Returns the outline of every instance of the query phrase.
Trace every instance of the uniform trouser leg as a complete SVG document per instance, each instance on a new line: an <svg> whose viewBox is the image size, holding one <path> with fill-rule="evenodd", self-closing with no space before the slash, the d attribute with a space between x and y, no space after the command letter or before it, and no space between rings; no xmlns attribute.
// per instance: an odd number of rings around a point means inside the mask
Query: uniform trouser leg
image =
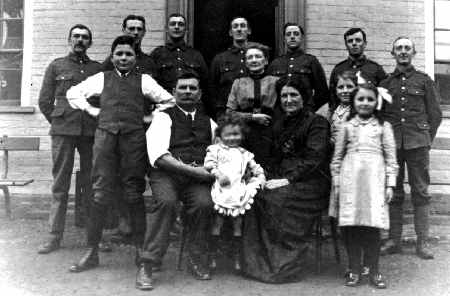
<svg viewBox="0 0 450 296"><path fill-rule="evenodd" d="M150 262L154 264L160 264L167 250L169 243L169 234L177 213L175 212L178 200L178 191L179 185L174 178L167 173L155 169L150 172L150 186L152 189L152 196L146 197L147 217L146 229L143 248L142 260Z"/></svg>
<svg viewBox="0 0 450 296"><path fill-rule="evenodd" d="M52 196L52 200L49 218L50 231L51 235L56 237L57 239L61 239L64 231L68 197L68 192L70 188L71 178L74 163L74 159L76 140L77 136L60 136L56 135L51 138L52 161L53 161L52 173L53 177Z"/></svg>
<svg viewBox="0 0 450 296"><path fill-rule="evenodd" d="M415 230L419 241L420 240L427 240L429 229L429 210L430 196L428 192L428 187L430 183L429 168L429 147L423 147L421 148L407 150L407 160L408 176L411 189L411 197L414 208L414 220Z"/></svg>
<svg viewBox="0 0 450 296"><path fill-rule="evenodd" d="M394 193L393 198L389 206L390 225L389 234L389 238L393 240L396 245L400 245L401 241L402 230L403 210L403 204L405 197L404 185L405 169L405 165L407 157L405 150L401 149L397 149L397 161L399 169L398 175L396 181L396 186L394 189Z"/></svg>
<svg viewBox="0 0 450 296"><path fill-rule="evenodd" d="M83 185L84 191L82 204L86 206L87 213L89 213L89 208L91 203L93 199L92 176L93 151L94 137L79 136L76 145L80 158L80 163L81 181Z"/></svg>
<svg viewBox="0 0 450 296"><path fill-rule="evenodd" d="M188 228L187 240L188 242L188 251L191 256L199 257L203 254L206 254L208 250L208 245L213 209L213 203L211 197L211 188L209 183L197 183L193 180L187 184L190 184L183 190L182 197L186 213L186 221Z"/></svg>

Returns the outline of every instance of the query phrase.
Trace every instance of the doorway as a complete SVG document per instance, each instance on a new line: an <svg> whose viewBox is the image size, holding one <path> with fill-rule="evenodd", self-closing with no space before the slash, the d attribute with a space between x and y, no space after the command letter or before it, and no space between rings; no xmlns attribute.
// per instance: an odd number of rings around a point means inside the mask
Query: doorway
<svg viewBox="0 0 450 296"><path fill-rule="evenodd" d="M228 33L231 19L236 16L240 16L244 17L248 20L252 30L249 40L263 43L271 48L272 59L276 51L276 20L278 0L194 0L194 47L202 53L208 65L215 55L227 49L232 44L232 40Z"/></svg>

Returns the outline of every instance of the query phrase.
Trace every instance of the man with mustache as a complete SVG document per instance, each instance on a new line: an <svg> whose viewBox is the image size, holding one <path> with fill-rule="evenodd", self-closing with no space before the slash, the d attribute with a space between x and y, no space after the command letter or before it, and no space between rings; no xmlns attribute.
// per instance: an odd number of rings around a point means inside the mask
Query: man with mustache
<svg viewBox="0 0 450 296"><path fill-rule="evenodd" d="M282 77L286 75L289 79L300 80L307 90L306 106L313 112L318 110L323 105L328 102L329 96L325 73L319 61L315 56L305 53L301 47L302 39L304 35L304 30L299 24L293 23L286 23L283 28L284 35L284 39L287 50L287 53L275 59L270 65L267 72L271 75Z"/></svg>
<svg viewBox="0 0 450 296"><path fill-rule="evenodd" d="M399 167L399 172L393 198L389 205L390 223L389 238L380 250L382 254L400 253L402 250L401 245L403 202L405 197L404 186L405 163L408 171L408 180L411 190L411 199L414 210L414 226L417 237L416 250L416 255L423 259L434 259L433 253L427 246L426 241L428 237L429 229L430 194L428 188L430 182L429 167L430 148L442 119L442 113L440 109L440 96L433 81L426 73L416 70L411 63L416 53L415 45L409 37L400 36L393 42L391 54L396 61L396 69L379 85L388 89L393 99L393 103L385 106L383 114L386 120L392 124L397 148L397 160Z"/></svg>
<svg viewBox="0 0 450 296"><path fill-rule="evenodd" d="M92 193L92 184L90 178L92 163L92 148L94 141L94 134L96 126L96 120L83 111L71 108L66 97L66 91L72 86L82 81L88 77L100 71L101 67L99 63L92 60L85 53L92 43L92 34L89 28L81 24L76 24L69 31L68 42L71 50L67 56L53 60L47 68L44 77L38 101L40 110L50 124L51 148L53 164L52 171L53 179L51 208L49 217L50 231L50 236L44 244L38 250L38 254L46 254L59 249L63 236L69 191L74 163L75 150L79 152L81 174L85 185L86 199L89 200Z"/></svg>
<svg viewBox="0 0 450 296"><path fill-rule="evenodd" d="M338 63L331 72L330 79L330 110L334 110L339 105L339 101L336 95L335 89L338 81L337 76L347 71L351 71L355 73L360 71L362 76L369 83L378 86L381 81L387 77L387 76L382 66L366 57L364 53L367 43L366 33L360 28L351 28L344 33L345 45L349 54L348 58Z"/></svg>
<svg viewBox="0 0 450 296"><path fill-rule="evenodd" d="M98 126L95 133L95 141L93 151L93 171L92 175L94 195L91 202L87 230L87 251L80 261L69 268L71 272L81 272L99 265L98 251L106 214L108 207L117 197L114 193L114 186L119 172L128 209L130 213L130 220L136 248L136 262L141 256L143 237L143 225L145 225L145 213L144 202L142 194L145 190L145 181L144 177L146 170L145 131L141 121L144 115L144 101L148 101L158 106L157 111L173 106L175 102L174 98L160 86L156 82L150 75L140 73L135 70L136 58L134 38L128 35L116 37L111 47L111 59L115 70L101 72L88 78L67 91L67 97L71 106L85 111L98 118ZM141 289L151 289L151 284L142 265L139 265L136 277L136 288ZM100 108L93 107L87 99L93 96L100 96ZM151 141L158 141L156 137Z"/></svg>
<svg viewBox="0 0 450 296"><path fill-rule="evenodd" d="M206 262L208 232L210 227L210 220L213 209L210 187L215 178L203 166L206 149L213 141L216 124L207 116L202 108L197 108L202 94L200 87L199 78L196 74L188 72L180 75L172 92L176 101L176 106L156 114L146 134L147 140L147 150L152 169L150 173L150 184L153 194L147 202L147 224L142 259L146 270L151 278L152 266L160 266L169 244L169 232L176 216L176 208L179 199L183 201L186 215L184 220L187 224L188 268L195 278L199 280L207 280L211 278Z"/></svg>
<svg viewBox="0 0 450 296"><path fill-rule="evenodd" d="M244 17L236 16L230 22L229 36L234 40L232 46L225 51L216 55L212 61L210 71L209 94L214 109L213 118L218 118L225 113L229 94L234 80L249 75L245 63L245 51L248 44L248 38L251 34L251 29L247 20Z"/></svg>
<svg viewBox="0 0 450 296"><path fill-rule="evenodd" d="M186 34L187 25L185 16L179 13L174 13L168 16L167 25L167 30L168 40L164 46L160 46L154 49L150 56L156 62L156 78L159 84L163 86L167 91L171 92L175 86L178 77L181 73L190 72L194 73L200 77L201 88L205 88L208 78L208 69L205 61L201 53L187 44L184 39ZM202 98L202 102L208 114L210 113L210 105L205 94Z"/></svg>

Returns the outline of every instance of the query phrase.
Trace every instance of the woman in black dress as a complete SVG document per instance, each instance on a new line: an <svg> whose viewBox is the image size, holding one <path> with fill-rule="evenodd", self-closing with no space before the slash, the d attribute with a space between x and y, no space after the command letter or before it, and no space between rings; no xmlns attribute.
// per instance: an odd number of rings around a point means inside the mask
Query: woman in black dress
<svg viewBox="0 0 450 296"><path fill-rule="evenodd" d="M310 232L314 218L322 212L328 205L330 184L329 172L330 146L329 142L330 132L328 121L323 117L310 112L303 108L304 102L308 99L302 86L296 81L292 81L282 78L277 82L276 90L280 100L282 112L281 117L275 120L273 130L273 144L266 188L255 200L255 204L252 211L246 216L243 235L243 270L246 275L265 282L279 283L296 281L300 280L305 261L311 241L305 237Z"/></svg>

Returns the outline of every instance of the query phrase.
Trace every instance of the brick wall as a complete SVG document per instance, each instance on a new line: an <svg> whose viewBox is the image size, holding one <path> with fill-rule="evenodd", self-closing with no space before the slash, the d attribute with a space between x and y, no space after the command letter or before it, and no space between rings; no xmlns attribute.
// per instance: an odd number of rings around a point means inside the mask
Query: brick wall
<svg viewBox="0 0 450 296"><path fill-rule="evenodd" d="M314 0L306 1L306 31L307 51L317 56L324 66L328 74L336 63L346 57L342 36L345 30L352 26L359 26L365 29L368 35L367 55L386 67L387 72L392 70L393 62L389 53L392 40L399 35L409 35L416 41L418 53L416 62L422 70L424 63L424 0L411 0L407 1L395 0ZM94 34L94 44L88 53L94 59L101 61L107 55L111 41L121 31L121 22L124 16L131 13L143 15L148 19L147 34L143 42L144 51L149 52L154 47L163 43L166 0L34 0L32 13L33 17L33 34L31 104L36 105L44 70L50 61L67 53L67 32L74 23L83 23L90 27ZM10 154L11 165L9 175L13 177L34 178L36 182L24 188L11 188L11 192L50 194L51 174L50 140L48 136L48 124L38 110L33 114L0 114L0 135L4 134L20 136L28 135L41 137L41 150L37 152L16 152Z"/></svg>
<svg viewBox="0 0 450 296"><path fill-rule="evenodd" d="M375 1L365 0L312 0L306 2L306 44L308 52L317 56L324 67L328 75L336 64L347 56L343 39L344 32L351 27L361 27L367 34L368 44L366 48L367 56L384 66L387 72L391 72L394 66L394 62L390 54L392 42L396 37L403 35L409 36L415 41L417 52L415 63L418 68L424 70L424 54L425 25L424 10L424 0L379 0Z"/></svg>

